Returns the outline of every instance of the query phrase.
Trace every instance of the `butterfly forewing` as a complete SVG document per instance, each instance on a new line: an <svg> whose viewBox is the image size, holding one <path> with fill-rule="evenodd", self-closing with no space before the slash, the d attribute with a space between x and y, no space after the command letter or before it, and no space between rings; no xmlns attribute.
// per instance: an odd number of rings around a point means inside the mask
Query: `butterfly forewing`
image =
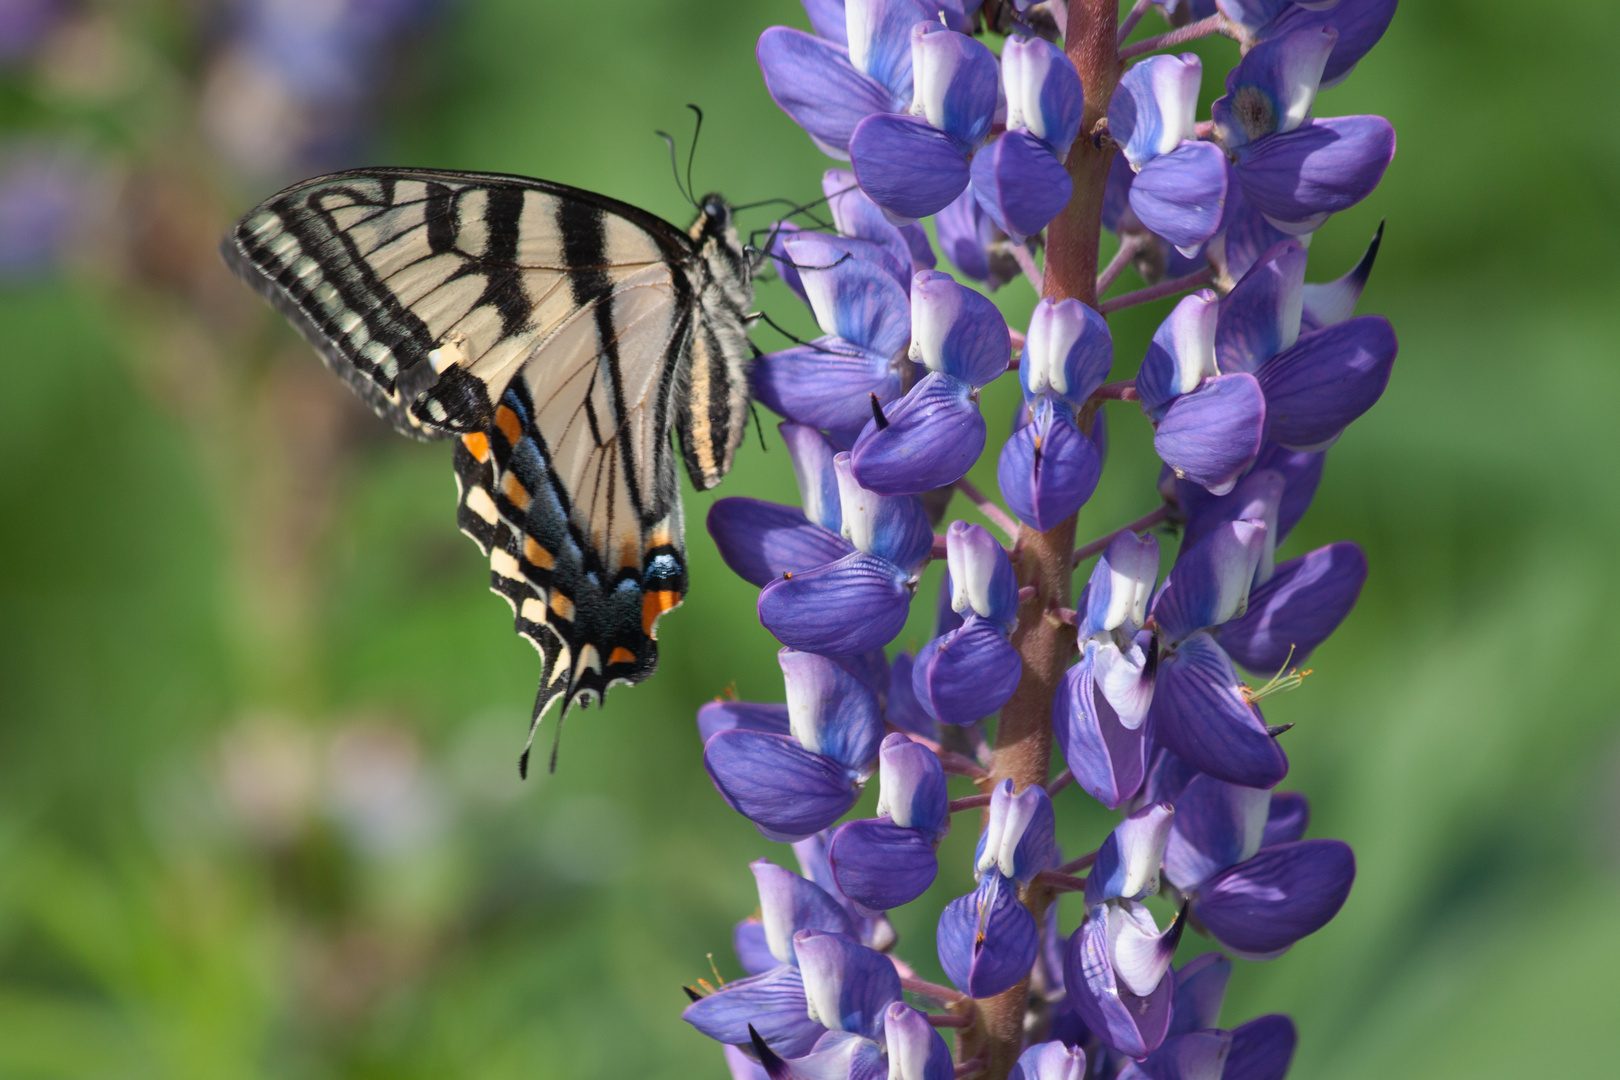
<svg viewBox="0 0 1620 1080"><path fill-rule="evenodd" d="M460 436L455 453L459 524L491 558L492 587L513 605L517 632L539 647L545 659L536 717L552 700L599 697L613 682L643 679L657 663L653 629L659 615L679 603L686 587L681 516L669 432L678 418L694 481L709 488L728 468L746 401L747 343L741 319L752 294L726 218L718 228L695 227L691 236L642 211L595 194L521 177L384 168L320 177L285 190L245 217L224 245L230 264L290 316L337 372L398 429L418 437Z"/></svg>

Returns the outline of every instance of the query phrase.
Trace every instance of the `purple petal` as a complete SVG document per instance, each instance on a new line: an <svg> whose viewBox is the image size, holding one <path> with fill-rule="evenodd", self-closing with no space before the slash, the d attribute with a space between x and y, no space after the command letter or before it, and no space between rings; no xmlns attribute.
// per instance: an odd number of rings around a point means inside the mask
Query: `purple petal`
<svg viewBox="0 0 1620 1080"><path fill-rule="evenodd" d="M1342 623L1354 606L1367 575L1365 556L1354 542L1338 542L1279 565L1271 579L1251 592L1247 614L1222 626L1216 634L1221 644L1236 661L1251 671L1269 674L1291 664L1299 664Z"/></svg>
<svg viewBox="0 0 1620 1080"><path fill-rule="evenodd" d="M760 924L766 945L776 963L798 963L793 948L793 936L800 930L830 931L853 936L855 929L850 917L836 899L819 886L799 875L762 859L749 864L755 877L760 901Z"/></svg>
<svg viewBox="0 0 1620 1080"><path fill-rule="evenodd" d="M1006 131L975 155L971 164L972 188L979 205L1002 230L1017 240L1039 233L1068 203L1073 193L1073 184L1064 166L1044 143L1026 131Z"/></svg>
<svg viewBox="0 0 1620 1080"><path fill-rule="evenodd" d="M937 937L939 959L948 977L958 989L976 999L990 998L1014 986L1031 972L1038 950L1038 931L1033 915L1018 898L1016 884L994 871L985 874L975 892L951 901L939 919Z"/></svg>
<svg viewBox="0 0 1620 1080"><path fill-rule="evenodd" d="M1164 867L1166 878L1185 892L1190 892L1216 874L1253 856L1261 848L1270 800L1270 791L1231 784L1201 774L1181 794L1175 802L1175 819L1165 852Z"/></svg>
<svg viewBox="0 0 1620 1080"><path fill-rule="evenodd" d="M833 832L828 854L835 879L846 896L867 914L875 914L902 906L921 896L933 882L939 870L934 845L917 830L897 825L887 819L848 821Z"/></svg>
<svg viewBox="0 0 1620 1080"><path fill-rule="evenodd" d="M1195 390L1208 378L1219 374L1214 353L1220 307L1217 295L1212 290L1201 290L1182 299L1156 330L1135 382L1143 410L1155 421L1162 419L1169 405L1179 397Z"/></svg>
<svg viewBox="0 0 1620 1080"><path fill-rule="evenodd" d="M1124 728L1110 703L1095 689L1092 677L1095 649L1088 649L1080 662L1067 670L1054 700L1053 713L1054 732L1066 762L1080 787L1110 810L1119 808L1142 786L1144 762L1144 730Z"/></svg>
<svg viewBox="0 0 1620 1080"><path fill-rule="evenodd" d="M1329 26L1337 31L1338 39L1323 71L1321 82L1323 88L1331 87L1344 80L1359 61L1384 35L1396 11L1398 0L1342 0L1338 4L1324 10L1311 10L1299 5L1289 5L1261 31L1259 36L1263 40L1302 29Z"/></svg>
<svg viewBox="0 0 1620 1080"><path fill-rule="evenodd" d="M1064 976L1069 1002L1089 1029L1110 1048L1128 1057L1144 1058L1162 1043L1169 1025L1174 992L1174 977L1168 970L1148 997L1138 997L1117 982L1109 954L1106 907L1095 909L1070 940L1064 963Z"/></svg>
<svg viewBox="0 0 1620 1080"><path fill-rule="evenodd" d="M1170 965L1185 923L1179 916L1166 930L1160 931L1150 911L1142 904L1126 900L1102 906L1108 921L1109 949L1115 975L1120 986L1139 996L1148 996L1170 971Z"/></svg>
<svg viewBox="0 0 1620 1080"><path fill-rule="evenodd" d="M822 234L801 232L785 240L783 246L797 266L811 307L823 331L879 356L894 357L910 340L909 300L901 283L880 265L865 260L847 257L847 245Z"/></svg>
<svg viewBox="0 0 1620 1080"><path fill-rule="evenodd" d="M1309 117L1324 68L1337 40L1337 32L1326 28L1314 28L1274 37L1250 49L1226 78L1226 95L1214 104L1212 113L1223 144L1230 150L1268 135L1295 130Z"/></svg>
<svg viewBox="0 0 1620 1080"><path fill-rule="evenodd" d="M877 699L866 685L837 662L825 656L785 649L779 651L779 662L783 675L792 735L805 750L830 758L846 767L853 775L866 776L872 771L884 731Z"/></svg>
<svg viewBox="0 0 1620 1080"><path fill-rule="evenodd" d="M896 111L903 110L913 97L911 39L912 27L918 22L931 19L928 7L917 0L845 0L846 38L850 59L854 66L887 87L892 93Z"/></svg>
<svg viewBox="0 0 1620 1080"><path fill-rule="evenodd" d="M888 1063L887 1080L951 1080L956 1074L950 1050L939 1033L931 1024L926 1016L902 1002L897 1002L889 1006L885 1020L885 1035Z"/></svg>
<svg viewBox="0 0 1620 1080"><path fill-rule="evenodd" d="M930 372L897 403L885 410L887 419L884 427L868 426L850 453L855 477L863 487L882 494L899 495L919 493L950 485L963 476L979 457L986 441L986 427L970 384L939 372Z"/></svg>
<svg viewBox="0 0 1620 1080"><path fill-rule="evenodd" d="M788 736L790 730L786 705L777 704L760 704L736 701L716 700L700 706L696 717L701 741L705 742L720 731L741 729Z"/></svg>
<svg viewBox="0 0 1620 1080"><path fill-rule="evenodd" d="M1302 329L1307 332L1343 322L1352 317L1373 267L1382 239L1385 226L1381 222L1379 228L1362 257L1348 273L1332 282L1303 285Z"/></svg>
<svg viewBox="0 0 1620 1080"><path fill-rule="evenodd" d="M1120 145L1131 166L1138 170L1156 157L1169 153L1186 141L1193 139L1197 100L1202 73L1201 60L1193 53L1178 56L1160 55L1147 58L1129 68L1120 80L1108 108L1109 133Z"/></svg>
<svg viewBox="0 0 1620 1080"><path fill-rule="evenodd" d="M892 962L884 955L861 945L845 935L806 930L795 935L794 943L810 1015L831 1030L849 1032L873 1039L881 1037L884 1010L901 996L900 980Z"/></svg>
<svg viewBox="0 0 1620 1080"><path fill-rule="evenodd" d="M1034 784L1014 796L1012 779L1006 779L995 788L975 855L975 872L982 874L998 871L1004 876L1027 884L1040 872L1056 865L1055 817L1049 797L1043 787Z"/></svg>
<svg viewBox="0 0 1620 1080"><path fill-rule="evenodd" d="M1265 527L1257 521L1224 522L1181 555L1153 604L1152 612L1163 640L1172 644L1198 630L1226 622L1244 611L1255 569L1264 547Z"/></svg>
<svg viewBox="0 0 1620 1080"><path fill-rule="evenodd" d="M840 453L834 457L834 467L838 480L844 531L858 550L886 560L902 568L915 569L928 559L933 543L932 523L920 502L910 495L883 495L862 486L856 479L850 453Z"/></svg>
<svg viewBox="0 0 1620 1080"><path fill-rule="evenodd" d="M1116 154L1112 162L1106 184L1101 220L1104 228L1116 234L1142 232L1143 228L1129 205L1129 192L1136 174L1123 154Z"/></svg>
<svg viewBox="0 0 1620 1080"><path fill-rule="evenodd" d="M955 590L947 563L946 571L941 580L936 606L934 637L942 637L963 625L964 618L954 610L955 598Z"/></svg>
<svg viewBox="0 0 1620 1080"><path fill-rule="evenodd" d="M842 520L836 473L833 460L838 450L820 430L786 420L778 425L792 462L805 518L834 533L841 532Z"/></svg>
<svg viewBox="0 0 1620 1080"><path fill-rule="evenodd" d="M1285 1080L1297 1042L1297 1033L1291 1018L1280 1014L1271 1014L1253 1019L1232 1030L1232 1045L1222 1080Z"/></svg>
<svg viewBox="0 0 1620 1080"><path fill-rule="evenodd" d="M854 552L833 563L772 581L763 588L757 604L760 621L785 645L803 651L831 655L861 654L889 643L903 628L911 596L906 573L888 561L862 552Z"/></svg>
<svg viewBox="0 0 1620 1080"><path fill-rule="evenodd" d="M1230 659L1208 635L1201 632L1184 641L1175 653L1160 662L1150 716L1156 739L1193 768L1233 784L1263 788L1273 787L1287 773L1287 758L1268 731L1258 710L1245 699Z"/></svg>
<svg viewBox="0 0 1620 1080"><path fill-rule="evenodd" d="M762 587L786 573L797 573L838 560L853 551L852 545L835 533L810 523L799 509L744 497L725 497L715 501L707 516L707 526L721 556L729 568L751 584Z"/></svg>
<svg viewBox="0 0 1620 1080"><path fill-rule="evenodd" d="M1017 431L1004 446L997 464L998 485L1010 510L1023 522L1038 531L1050 530L1077 511L1091 497L1101 476L1102 462L1095 445L1068 420L1054 415L1050 406L1044 406L1041 418Z"/></svg>
<svg viewBox="0 0 1620 1080"><path fill-rule="evenodd" d="M979 388L1006 372L1011 356L1011 336L999 309L980 293L957 284L949 275L935 270L916 273L911 295L912 357L934 372L942 372Z"/></svg>
<svg viewBox="0 0 1620 1080"><path fill-rule="evenodd" d="M1292 234L1284 232L1271 223L1243 195L1240 183L1234 181L1229 183L1224 237L1219 244L1220 258L1224 263L1228 277L1234 281L1241 280L1261 257L1278 244L1292 238Z"/></svg>
<svg viewBox="0 0 1620 1080"><path fill-rule="evenodd" d="M1201 889L1193 907L1200 920L1219 941L1243 958L1269 959L1287 950L1293 943L1323 927L1338 912L1349 895L1355 873L1355 860L1349 846L1338 840L1315 839L1265 849L1251 859L1220 874Z"/></svg>
<svg viewBox="0 0 1620 1080"><path fill-rule="evenodd" d="M1084 1052L1078 1047L1071 1047L1058 1040L1049 1041L1031 1046L1022 1053L1009 1076L1009 1080L1084 1080L1086 1073L1086 1060Z"/></svg>
<svg viewBox="0 0 1620 1080"><path fill-rule="evenodd" d="M1261 848L1302 840L1309 823L1309 804L1305 796L1295 792L1277 792L1272 795L1271 803L1261 842Z"/></svg>
<svg viewBox="0 0 1620 1080"><path fill-rule="evenodd" d="M836 229L846 237L858 239L875 246L881 253L879 260L897 279L903 287L908 287L912 273L913 254L906 237L901 230L889 221L882 211L858 186L854 174L846 169L829 169L823 174L822 187Z"/></svg>
<svg viewBox="0 0 1620 1080"><path fill-rule="evenodd" d="M756 398L775 413L810 427L838 431L859 430L871 417L870 395L874 394L885 404L899 396L901 383L892 356L867 351L836 337L823 337L808 345L798 346L761 356L750 371L750 382Z"/></svg>
<svg viewBox="0 0 1620 1080"><path fill-rule="evenodd" d="M877 809L878 816L888 816L897 826L916 830L931 842L937 842L949 829L948 798L945 775L937 754L926 746L913 741L904 734L896 732L884 737L879 756L880 794Z"/></svg>
<svg viewBox="0 0 1620 1080"><path fill-rule="evenodd" d="M940 727L916 699L911 680L914 660L909 653L902 652L897 654L893 663L890 686L885 704L885 719L887 724L902 731L936 741L940 734Z"/></svg>
<svg viewBox="0 0 1620 1080"><path fill-rule="evenodd" d="M730 982L719 990L689 1005L681 1018L715 1041L735 1045L750 1044L749 1025L753 1026L771 1047L779 1053L797 1057L808 1053L827 1029L809 1018L803 983L798 968L784 964L764 974Z"/></svg>
<svg viewBox="0 0 1620 1080"><path fill-rule="evenodd" d="M1254 461L1264 440L1268 402L1255 376L1240 373L1209 378L1195 391L1177 398L1166 411L1155 432L1154 450L1180 476L1202 485L1215 494L1226 494Z"/></svg>
<svg viewBox="0 0 1620 1080"><path fill-rule="evenodd" d="M898 227L911 253L913 270L918 271L934 268L938 263L927 232L919 223L913 222Z"/></svg>
<svg viewBox="0 0 1620 1080"><path fill-rule="evenodd" d="M1073 299L1058 301L1046 298L1038 302L1031 317L1019 366L1020 381L1027 396L1032 397L1049 390L1078 409L1107 378L1114 361L1113 342L1105 319L1093 309Z"/></svg>
<svg viewBox="0 0 1620 1080"><path fill-rule="evenodd" d="M800 0L815 35L847 49L846 15L843 0Z"/></svg>
<svg viewBox="0 0 1620 1080"><path fill-rule="evenodd" d="M734 1046L726 1044L723 1048L725 1060L732 1080L771 1080L764 1067Z"/></svg>
<svg viewBox="0 0 1620 1080"><path fill-rule="evenodd" d="M1271 421L1268 437L1279 444L1309 450L1332 439L1376 402L1387 385L1398 348L1392 326L1381 316L1362 316L1303 336L1292 348L1266 362L1258 372Z"/></svg>
<svg viewBox="0 0 1620 1080"><path fill-rule="evenodd" d="M1175 812L1169 804L1149 804L1128 817L1111 832L1099 849L1093 868L1086 878L1085 901L1088 908L1112 899L1139 900L1158 891L1160 863L1164 858Z"/></svg>
<svg viewBox="0 0 1620 1080"><path fill-rule="evenodd" d="M803 838L835 822L854 804L860 789L844 767L831 759L806 751L790 738L742 729L717 733L704 747L704 765L724 800L770 838L785 841Z"/></svg>
<svg viewBox="0 0 1620 1080"><path fill-rule="evenodd" d="M1018 269L1009 257L1003 254L991 255L991 249L1003 239L1000 231L978 202L971 184L956 200L935 215L934 224L940 249L961 274L974 280L984 282L993 290L1017 275Z"/></svg>
<svg viewBox="0 0 1620 1080"><path fill-rule="evenodd" d="M1308 253L1299 240L1290 238L1264 254L1221 302L1215 345L1218 365L1222 373L1256 372L1263 362L1292 346L1298 340L1303 306L1303 285Z"/></svg>
<svg viewBox="0 0 1620 1080"><path fill-rule="evenodd" d="M1237 171L1245 197L1277 226L1291 232L1309 231L1327 215L1348 209L1376 189L1396 150L1395 132L1386 119L1376 116L1351 116L1310 121L1295 131L1269 136L1247 145L1239 151Z"/></svg>
<svg viewBox="0 0 1620 1080"><path fill-rule="evenodd" d="M1199 773L1160 745L1153 752L1142 793L1142 801L1159 802L1173 802Z"/></svg>
<svg viewBox="0 0 1620 1080"><path fill-rule="evenodd" d="M945 208L964 190L970 177L965 145L953 136L932 126L919 117L879 114L868 117L857 126L850 141L851 162L862 188L874 201L894 215L905 218L923 217Z"/></svg>
<svg viewBox="0 0 1620 1080"><path fill-rule="evenodd" d="M779 279L808 304L808 298L794 261L785 248L786 241L795 234L804 230L796 224L788 221L778 221L771 224L767 242L764 246Z"/></svg>
<svg viewBox="0 0 1620 1080"><path fill-rule="evenodd" d="M998 89L998 70L996 57L984 44L968 36L948 30L936 22L917 24L912 31L913 106L931 125L956 137L968 146L977 146L989 131L997 107Z"/></svg>
<svg viewBox="0 0 1620 1080"><path fill-rule="evenodd" d="M1019 586L1010 560L999 542L983 526L954 520L947 530L947 560L953 610L965 615L976 614L1000 623L1009 632L1015 627Z"/></svg>
<svg viewBox="0 0 1620 1080"><path fill-rule="evenodd" d="M1184 254L1188 254L1217 233L1222 219L1228 184L1226 157L1213 143L1189 141L1171 152L1154 158L1142 167L1131 188L1129 196L1131 208L1143 225L1169 242Z"/></svg>
<svg viewBox="0 0 1620 1080"><path fill-rule="evenodd" d="M1104 640L1097 646L1094 664L1094 681L1100 693L1117 714L1122 725L1133 730L1141 727L1150 708L1154 685L1154 668L1147 651L1152 645L1151 634L1142 632L1123 649L1112 640Z"/></svg>
<svg viewBox="0 0 1620 1080"><path fill-rule="evenodd" d="M891 94L883 84L854 68L844 50L831 43L793 28L771 27L762 34L755 51L767 88L773 100L825 151L841 157L848 152L852 133L864 117L896 107Z"/></svg>
<svg viewBox="0 0 1620 1080"><path fill-rule="evenodd" d="M1293 5L1290 0L1214 0L1216 6L1222 13L1248 31L1257 31L1283 10Z"/></svg>
<svg viewBox="0 0 1620 1080"><path fill-rule="evenodd" d="M738 923L734 929L733 938L733 947L740 965L748 976L757 975L773 969L783 962L772 954L767 943L764 926L756 919L748 919Z"/></svg>
<svg viewBox="0 0 1620 1080"><path fill-rule="evenodd" d="M1084 107L1084 93L1077 71L1063 51L1041 38L1008 37L1001 53L1002 76L1007 98L1007 128L1025 130L1048 145L1060 156L1065 155L1079 133Z"/></svg>
<svg viewBox="0 0 1620 1080"><path fill-rule="evenodd" d="M1265 524L1266 536L1257 565L1256 582L1268 579L1273 571L1272 558L1275 548L1281 502L1286 490L1287 479L1277 470L1254 468L1229 494L1203 498L1190 513L1182 541L1183 547L1189 550L1221 525L1240 520L1254 520Z"/></svg>
<svg viewBox="0 0 1620 1080"><path fill-rule="evenodd" d="M924 709L941 722L965 727L996 712L1015 692L1023 669L1019 654L1008 642L1002 624L976 615L969 617L961 628L946 636L932 640L920 650L912 674L913 690Z"/></svg>
<svg viewBox="0 0 1620 1080"><path fill-rule="evenodd" d="M1219 952L1208 952L1194 958L1177 970L1175 978L1175 1003L1168 1035L1173 1036L1217 1027L1221 1008L1233 968L1232 961Z"/></svg>
<svg viewBox="0 0 1620 1080"><path fill-rule="evenodd" d="M1232 1034L1224 1031L1197 1031L1170 1037L1144 1062L1130 1065L1119 1075L1119 1080L1221 1080L1232 1042Z"/></svg>
<svg viewBox="0 0 1620 1080"><path fill-rule="evenodd" d="M1086 591L1085 622L1082 637L1122 627L1132 634L1144 624L1148 602L1157 579L1160 557L1158 539L1150 533L1139 536L1126 530L1110 542L1091 573Z"/></svg>

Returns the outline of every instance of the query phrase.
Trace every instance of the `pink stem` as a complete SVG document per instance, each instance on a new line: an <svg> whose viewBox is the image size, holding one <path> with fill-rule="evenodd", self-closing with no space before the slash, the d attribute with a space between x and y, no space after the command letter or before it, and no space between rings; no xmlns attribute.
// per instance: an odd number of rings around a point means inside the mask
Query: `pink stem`
<svg viewBox="0 0 1620 1080"><path fill-rule="evenodd" d="M1085 879L1075 877L1055 871L1043 871L1036 875L1034 882L1050 887L1059 892L1079 892L1084 890L1086 883Z"/></svg>
<svg viewBox="0 0 1620 1080"><path fill-rule="evenodd" d="M1066 769L1045 786L1049 797L1054 795L1068 786L1075 780L1071 769Z"/></svg>
<svg viewBox="0 0 1620 1080"><path fill-rule="evenodd" d="M1207 267L1192 274L1102 301L1097 309L1105 315L1117 311L1196 289L1215 281L1214 268Z"/></svg>
<svg viewBox="0 0 1620 1080"><path fill-rule="evenodd" d="M958 1004L970 1000L966 996L953 989L935 984L919 978L902 976L900 980L903 989L908 990L946 1005Z"/></svg>
<svg viewBox="0 0 1620 1080"><path fill-rule="evenodd" d="M1034 288L1037 296L1042 295L1044 287L1044 272L1036 265L1033 254L1026 243L1013 243L1009 245L1014 260Z"/></svg>
<svg viewBox="0 0 1620 1080"><path fill-rule="evenodd" d="M1117 38L1118 42L1122 47L1148 9L1152 6L1153 0L1138 0L1121 23Z"/></svg>
<svg viewBox="0 0 1620 1080"><path fill-rule="evenodd" d="M927 1014L928 1023L934 1027L951 1028L964 1028L970 1026L974 1021L974 1017L968 1015L948 1014Z"/></svg>
<svg viewBox="0 0 1620 1080"><path fill-rule="evenodd" d="M1061 874L1073 874L1077 871L1087 869L1095 863L1098 853L1094 851L1078 858L1057 868L1057 872Z"/></svg>
<svg viewBox="0 0 1620 1080"><path fill-rule="evenodd" d="M985 496L968 479L964 478L957 481L955 485L976 507L983 515L994 523L1010 538L1016 541L1019 534L1019 523Z"/></svg>
<svg viewBox="0 0 1620 1080"><path fill-rule="evenodd" d="M1134 401L1139 400L1134 379L1129 379L1104 384L1091 394L1091 398L1098 400L1111 400Z"/></svg>
<svg viewBox="0 0 1620 1080"><path fill-rule="evenodd" d="M1167 506L1162 506L1154 511L1125 526L1076 549L1073 556L1073 564L1077 565L1084 560L1105 550L1115 538L1127 532L1140 533L1161 523L1168 517L1169 510Z"/></svg>
<svg viewBox="0 0 1620 1080"><path fill-rule="evenodd" d="M979 808L986 806L991 802L992 796L987 794L968 796L952 800L948 804L948 811L952 814L967 810Z"/></svg>
<svg viewBox="0 0 1620 1080"><path fill-rule="evenodd" d="M1122 239L1120 247L1108 264L1097 276L1096 288L1099 295L1114 283L1145 243L1140 236L1133 234Z"/></svg>
<svg viewBox="0 0 1620 1080"><path fill-rule="evenodd" d="M1204 19L1122 48L1119 53L1120 60L1125 61L1162 49L1174 47L1205 37L1220 34L1242 41L1241 30L1222 14L1218 13Z"/></svg>

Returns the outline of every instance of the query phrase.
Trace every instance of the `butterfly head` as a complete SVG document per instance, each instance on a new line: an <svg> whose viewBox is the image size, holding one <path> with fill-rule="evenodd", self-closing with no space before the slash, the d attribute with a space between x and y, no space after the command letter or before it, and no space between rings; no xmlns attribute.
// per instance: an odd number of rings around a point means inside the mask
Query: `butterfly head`
<svg viewBox="0 0 1620 1080"><path fill-rule="evenodd" d="M711 192L697 202L698 216L689 229L689 233L699 253L710 266L712 273L718 269L716 262L723 262L730 270L729 276L745 282L751 277L751 267L735 229L732 208L720 194Z"/></svg>

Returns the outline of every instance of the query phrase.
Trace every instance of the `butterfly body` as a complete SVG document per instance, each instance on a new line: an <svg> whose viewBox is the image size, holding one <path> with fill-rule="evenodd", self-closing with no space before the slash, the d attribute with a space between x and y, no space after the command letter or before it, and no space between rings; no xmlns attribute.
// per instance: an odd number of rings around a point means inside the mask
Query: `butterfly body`
<svg viewBox="0 0 1620 1080"><path fill-rule="evenodd" d="M617 682L640 682L656 666L655 624L686 592L683 522L670 435L673 430L695 487L710 489L728 472L747 417L751 270L722 199L710 195L689 232L606 196L519 176L410 169L370 169L319 177L288 188L246 215L221 245L228 264L293 320L331 368L397 429L416 438L453 438L459 524L490 558L492 589L512 603L516 628L544 657L534 719L554 701L590 703Z"/></svg>

